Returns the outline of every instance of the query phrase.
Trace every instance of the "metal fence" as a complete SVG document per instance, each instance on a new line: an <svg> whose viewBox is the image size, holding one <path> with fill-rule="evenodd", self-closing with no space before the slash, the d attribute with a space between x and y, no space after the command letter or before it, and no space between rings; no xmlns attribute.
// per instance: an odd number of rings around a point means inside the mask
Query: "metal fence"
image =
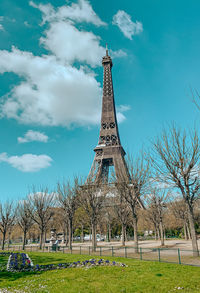
<svg viewBox="0 0 200 293"><path fill-rule="evenodd" d="M177 249L165 248L144 248L140 247L137 249L132 246L97 246L95 249L91 246L81 245L83 246L74 246L70 249L69 247L64 246L60 246L56 247L54 251L56 252L72 254L86 255L99 256L105 256L122 257L135 259L144 260L173 263L189 265L200 266L200 257L193 256L193 250L187 250L176 248ZM43 246L42 250L39 249L39 246L33 245L28 245L25 247L25 251L38 252L51 252L53 251L51 246ZM14 245L6 248L4 250L13 251L22 251L22 245Z"/></svg>

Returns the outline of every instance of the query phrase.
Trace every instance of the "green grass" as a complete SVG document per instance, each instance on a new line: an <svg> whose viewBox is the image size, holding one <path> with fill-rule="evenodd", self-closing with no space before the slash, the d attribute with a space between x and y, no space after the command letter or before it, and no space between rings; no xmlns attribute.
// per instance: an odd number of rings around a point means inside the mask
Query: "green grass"
<svg viewBox="0 0 200 293"><path fill-rule="evenodd" d="M5 288L12 292L16 290L23 292L77 292L98 292L108 293L129 292L173 292L177 291L182 292L200 292L200 268L188 266L180 265L137 260L111 257L103 257L106 259L115 260L126 263L129 267L95 267L87 269L85 268L74 268L35 273L18 273L0 272L0 288ZM91 258L91 256L76 255L72 255L57 253L28 253L35 264L45 264L77 261ZM182 291L175 288L177 287L183 287Z"/></svg>
<svg viewBox="0 0 200 293"><path fill-rule="evenodd" d="M2 269L6 269L6 267L9 255L5 256L0 255L0 271ZM1 271L0 273L1 275Z"/></svg>

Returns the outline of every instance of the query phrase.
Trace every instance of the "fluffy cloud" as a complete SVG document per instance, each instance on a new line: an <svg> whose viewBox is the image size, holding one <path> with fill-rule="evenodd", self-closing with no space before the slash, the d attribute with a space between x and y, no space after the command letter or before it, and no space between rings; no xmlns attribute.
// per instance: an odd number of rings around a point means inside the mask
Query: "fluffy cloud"
<svg viewBox="0 0 200 293"><path fill-rule="evenodd" d="M119 28L125 36L126 37L131 40L132 40L132 36L139 34L143 31L143 26L141 22L135 21L137 22L132 22L131 17L131 16L124 11L123 10L119 10L113 17L113 24L118 26Z"/></svg>
<svg viewBox="0 0 200 293"><path fill-rule="evenodd" d="M109 49L110 53L110 56L113 58L126 57L127 55L127 53L120 49L116 51L110 50Z"/></svg>
<svg viewBox="0 0 200 293"><path fill-rule="evenodd" d="M67 5L59 7L58 7L56 11L53 6L50 4L45 4L47 5L41 4L37 5L32 1L29 2L31 6L37 8L42 12L43 16L43 20L42 25L46 22L50 22L64 20L69 20L69 19L77 22L81 22L92 23L95 25L99 26L106 25L106 23L101 20L96 14L92 8L89 2L85 0L79 0L77 4L73 3L72 2L71 6Z"/></svg>
<svg viewBox="0 0 200 293"><path fill-rule="evenodd" d="M41 169L49 167L51 164L52 160L49 156L45 155L41 155L25 154L21 156L8 156L7 153L1 153L0 156L0 162L6 162L12 166L13 167L23 172L36 172L40 170Z"/></svg>
<svg viewBox="0 0 200 293"><path fill-rule="evenodd" d="M30 3L33 6L41 10L43 14L43 22L49 22L48 26L40 40L40 44L44 46L49 52L49 55L35 56L32 53L21 51L13 47L11 51L4 50L0 51L0 73L12 72L21 77L21 82L13 87L11 91L1 99L0 106L0 117L13 118L21 123L48 126L63 126L70 127L71 125L82 126L94 124L98 123L100 119L101 99L102 88L95 78L95 72L90 68L100 65L101 57L105 54L105 50L100 44L100 38L91 32L81 30L76 28L75 23L84 21L99 25L105 25L93 11L89 3L84 0L80 0L78 4L66 5L61 7L56 10L50 4L46 5ZM121 57L127 55L121 50L111 52L113 57ZM120 121L124 120L124 115L119 113Z"/></svg>
<svg viewBox="0 0 200 293"><path fill-rule="evenodd" d="M57 56L58 59L67 64L72 64L76 61L83 63L86 63L91 66L94 67L101 64L101 57L105 54L105 50L100 44L100 38L91 32L81 31L76 28L72 23L68 22L58 21L59 22L54 22L50 24L50 28L45 31L45 37L40 38L40 41L45 47L47 49Z"/></svg>
<svg viewBox="0 0 200 293"><path fill-rule="evenodd" d="M81 69L77 69L70 66L65 66L55 60L57 59L52 56L45 56L41 57L35 56L31 53L25 52L12 48L12 52L4 51L0 51L0 72L14 72L26 80L15 86L8 97L6 97L0 108L1 116L9 118L13 118L25 124L54 125L70 126L71 124L82 125L95 124L99 119L101 89L95 78L90 73L86 73Z"/></svg>
<svg viewBox="0 0 200 293"><path fill-rule="evenodd" d="M119 123L123 122L126 118L124 114L123 113L129 110L130 110L130 106L128 105L119 105L119 107L118 105L116 109L117 111L117 119Z"/></svg>
<svg viewBox="0 0 200 293"><path fill-rule="evenodd" d="M48 136L43 133L36 131L30 130L25 133L24 137L19 137L17 138L19 143L25 143L33 141L45 142L45 144L48 140Z"/></svg>

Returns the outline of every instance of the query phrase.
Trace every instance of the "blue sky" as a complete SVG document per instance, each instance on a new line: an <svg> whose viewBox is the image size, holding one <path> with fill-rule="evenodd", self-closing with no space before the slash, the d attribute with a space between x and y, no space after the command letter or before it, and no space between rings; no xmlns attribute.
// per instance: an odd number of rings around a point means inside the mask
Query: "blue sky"
<svg viewBox="0 0 200 293"><path fill-rule="evenodd" d="M116 104L118 111L120 138L124 148L134 156L141 148L150 149L150 140L160 133L163 126L173 121L182 127L191 128L199 125L200 114L192 102L191 88L200 91L199 81L200 77L200 22L199 18L200 2L196 0L190 1L154 1L144 0L136 1L126 0L122 1L104 0L51 1L1 0L0 5L0 126L1 133L0 148L0 200L23 198L32 185L54 188L57 181L77 175L87 176L94 157L93 149L98 141L101 106L102 71L101 59L105 52L105 45L107 41L113 61L113 78Z"/></svg>

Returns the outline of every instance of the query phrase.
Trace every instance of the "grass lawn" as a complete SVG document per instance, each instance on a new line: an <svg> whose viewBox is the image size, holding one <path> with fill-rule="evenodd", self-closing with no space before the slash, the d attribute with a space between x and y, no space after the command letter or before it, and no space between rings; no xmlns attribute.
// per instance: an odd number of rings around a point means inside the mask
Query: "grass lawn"
<svg viewBox="0 0 200 293"><path fill-rule="evenodd" d="M182 292L200 292L200 268L188 266L162 263L121 258L109 257L104 257L104 259L114 260L125 263L129 267L95 267L87 269L85 268L72 268L42 272L32 273L28 272L20 273L0 272L0 288L5 288L10 292L55 292L93 292L113 293L122 292L173 292L177 291ZM69 262L93 258L91 256L77 255L72 255L57 253L28 253L34 264L48 264L65 262ZM0 263L6 262L8 257L0 257Z"/></svg>

